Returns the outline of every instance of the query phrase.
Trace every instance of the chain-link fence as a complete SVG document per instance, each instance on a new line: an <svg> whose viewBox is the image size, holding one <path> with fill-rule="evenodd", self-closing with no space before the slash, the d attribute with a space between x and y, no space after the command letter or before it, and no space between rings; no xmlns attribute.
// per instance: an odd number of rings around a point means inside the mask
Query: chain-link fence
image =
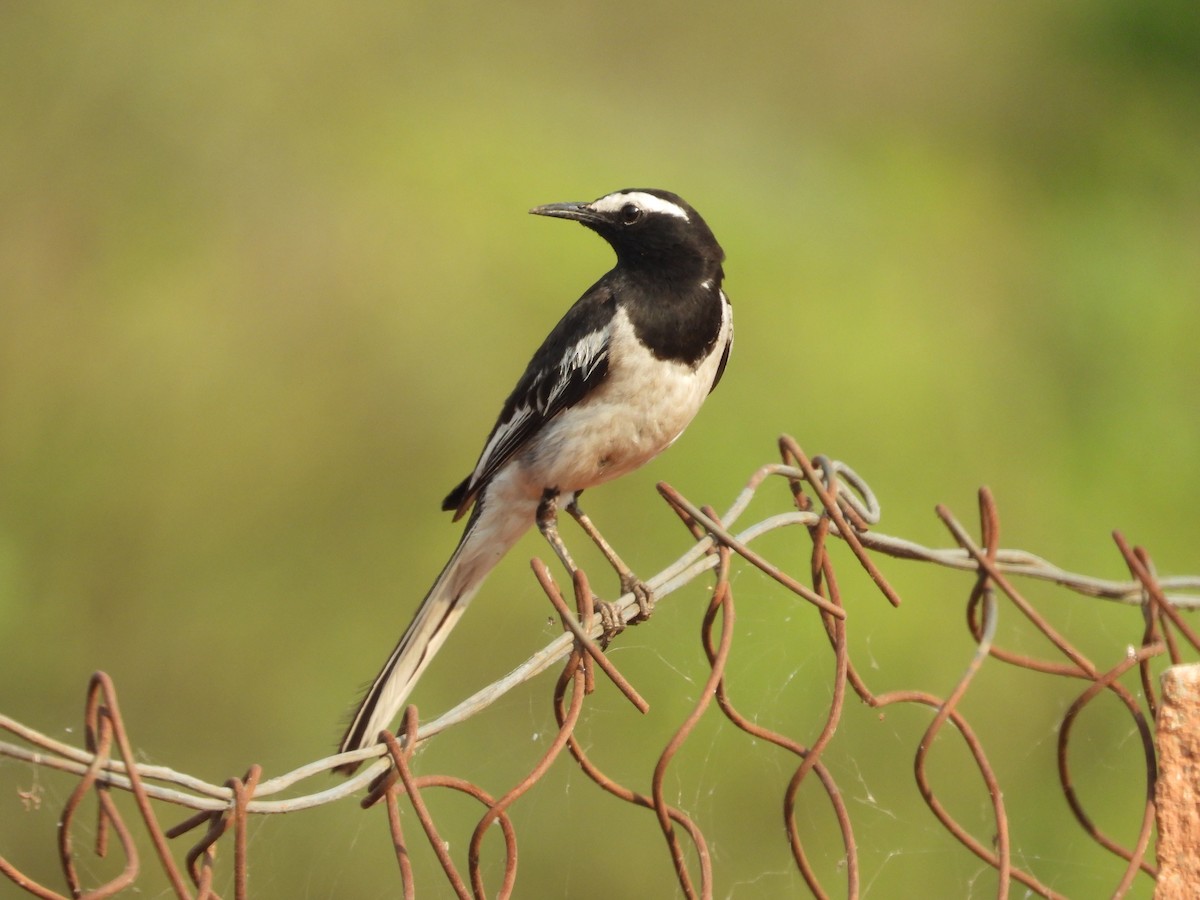
<svg viewBox="0 0 1200 900"><path fill-rule="evenodd" d="M249 816L300 812L366 792L363 806L385 803L398 868L397 891L413 897L417 887L409 855L417 831L400 810L408 804L458 897L511 896L516 888L520 841L509 811L522 796L538 790L551 766L576 765L597 788L629 804L629 816L652 816L663 834L664 865L672 867L683 896L712 897L717 872L702 817L668 800L667 775L704 716L721 716L750 742L774 744L795 761L777 803L789 858L814 896L863 895L865 878L848 791L823 758L852 699L880 711L908 705L927 710L928 724L912 752L916 789L933 818L962 848L994 872L996 895L1061 896L1015 848L1008 794L987 747L963 708L982 670L1008 666L1075 685L1075 696L1057 728L1057 784L1082 834L1123 862L1112 895L1148 890L1157 878L1160 896L1194 896L1196 856L1194 773L1166 780L1159 772L1155 720L1164 720L1155 666L1195 661L1200 653L1200 639L1183 614L1200 606L1200 577L1159 578L1147 553L1114 535L1132 580L1116 582L1070 573L1028 552L1000 549L997 506L986 489L979 493L979 539L944 508L937 509L956 547L936 549L876 532L879 508L867 483L846 466L818 457L810 461L791 438L780 439L781 462L760 467L724 514L695 504L665 484L659 491L695 539L688 552L647 582L660 602L695 579L713 578L701 629L708 679L646 776L649 792L640 792L603 772L576 731L596 678L609 678L642 713L648 706L596 641L601 635L586 574L574 577L572 610L545 565L534 561L536 579L562 621L564 633L509 674L432 721L420 722L411 706L397 736L372 749L326 758L266 780L258 766L219 785L136 759L111 679L95 675L87 695L84 748L67 745L1 715L0 724L16 741L0 742L0 755L78 776L61 816L57 847L69 897L107 897L136 886L144 865L137 850L143 830L175 895L213 897L218 844L232 844L232 889L235 897L249 896L247 834ZM976 649L952 690L938 695L922 690L873 690L873 663L857 659L850 639L856 622L840 586L850 575L830 551L833 541L843 541L883 602L899 607L901 598L881 567L888 557L970 573L964 586L965 622ZM832 655L823 721L814 734L789 734L761 725L759 711L738 706L727 664L737 639L734 564L753 566L810 606L823 627ZM413 750L486 709L515 687L558 665L553 698L558 731L539 758L531 754L526 776L497 795L453 774L434 774L436 752L412 761ZM1130 811L1132 841L1115 839L1095 822L1073 775L1077 725L1084 710L1101 695L1116 699L1137 739L1103 750L1136 759L1143 801ZM1100 659L1091 658L1022 591L1034 581L1076 594L1141 607L1143 624ZM935 784L931 750L956 740L965 749L978 776L990 826L982 834L962 822ZM797 819L798 792L814 781L840 836L839 883L833 883L813 861ZM464 792L482 810L471 834L454 836L467 847L465 872L454 859L425 798L436 789ZM74 836L87 797L99 805L95 852L105 855L114 839L125 861L123 872L105 883L85 886ZM998 623L1013 610L1050 644L1053 653L1037 657L998 644ZM772 559L758 549L761 537L786 531L804 541L805 572ZM35 897L65 896L25 875L18 862L0 856L0 873ZM498 829L504 861L499 878L484 878L484 844ZM1178 711L1170 719L1176 748L1196 747L1197 724ZM318 778L351 759L369 762L357 776L333 787ZM744 524L752 500L761 493L780 510ZM129 791L136 801L136 822L113 802L113 791ZM176 806L195 813L169 828L159 822ZM618 602L626 621L639 612L631 594Z"/></svg>

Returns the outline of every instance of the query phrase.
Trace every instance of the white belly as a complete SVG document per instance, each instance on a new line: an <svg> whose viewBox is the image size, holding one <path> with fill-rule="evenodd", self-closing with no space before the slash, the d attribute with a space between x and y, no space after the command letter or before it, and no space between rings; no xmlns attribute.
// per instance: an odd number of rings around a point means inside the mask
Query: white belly
<svg viewBox="0 0 1200 900"><path fill-rule="evenodd" d="M538 485L527 481L528 488L539 493L550 487L564 494L586 489L632 471L654 458L676 440L695 416L710 391L732 326L727 305L721 331L713 352L694 368L681 363L658 360L636 340L632 326L623 313L618 313L610 346L609 372L604 382L581 403L556 417L516 460L521 473L538 472Z"/></svg>

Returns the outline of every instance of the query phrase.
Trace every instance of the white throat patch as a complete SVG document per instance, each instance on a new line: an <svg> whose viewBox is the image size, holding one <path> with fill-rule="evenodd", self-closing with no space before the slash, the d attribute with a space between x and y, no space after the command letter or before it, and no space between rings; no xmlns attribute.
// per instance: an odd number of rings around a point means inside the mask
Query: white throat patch
<svg viewBox="0 0 1200 900"><path fill-rule="evenodd" d="M592 203L589 207L598 212L612 213L618 211L627 204L631 203L648 212L652 212L674 216L688 221L689 217L686 211L676 204L651 194L639 191L618 192L607 195Z"/></svg>

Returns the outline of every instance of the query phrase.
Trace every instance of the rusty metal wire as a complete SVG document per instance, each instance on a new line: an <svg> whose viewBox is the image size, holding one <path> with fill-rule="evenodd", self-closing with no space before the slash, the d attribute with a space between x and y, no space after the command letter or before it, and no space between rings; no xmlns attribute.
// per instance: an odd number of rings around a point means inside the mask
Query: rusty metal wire
<svg viewBox="0 0 1200 900"><path fill-rule="evenodd" d="M563 634L507 675L430 722L419 723L416 707L407 709L399 734L378 747L323 759L265 781L258 766L220 785L134 759L111 679L99 672L88 685L84 748L71 747L0 714L0 727L18 740L0 743L0 754L79 776L60 818L59 853L64 882L70 897L110 897L134 885L143 868L133 830L112 801L113 789L130 792L160 869L177 897L215 898L216 847L232 832L234 897L248 897L247 824L251 815L294 813L366 791L363 807L384 801L404 897L417 891L399 801L411 807L456 896L464 898L490 896L481 868L485 839L498 826L503 842L503 871L493 895L511 897L517 878L518 840L509 811L566 753L598 788L655 817L683 896L707 898L714 895L714 859L700 822L666 800L667 775L680 752L714 705L733 727L793 754L796 764L780 802L791 860L815 897L830 897L805 849L796 817L798 791L811 775L818 782L840 834L845 893L853 899L863 891L863 875L853 819L834 774L822 760L852 695L874 709L907 704L933 712L915 751L913 769L918 794L943 828L964 848L996 872L997 896L1006 897L1016 882L1026 893L1054 899L1062 895L1014 860L1011 826L1001 779L961 706L988 660L1084 685L1058 728L1057 774L1063 797L1084 834L1126 865L1113 896L1129 893L1140 873L1153 879L1158 871L1147 855L1154 833L1156 756L1152 724L1158 705L1150 662L1162 658L1176 664L1200 654L1200 638L1181 613L1200 607L1200 577L1160 578L1146 552L1113 535L1132 580L1119 583L1070 573L1028 552L1000 549L998 508L987 489L979 491L979 541L943 506L937 510L956 547L929 548L871 530L879 521L879 506L867 483L846 465L820 457L809 460L791 437L780 438L781 461L760 467L724 515L693 503L665 483L658 489L695 541L688 551L648 582L659 602L709 571L715 580L700 632L709 672L698 698L657 758L646 795L607 776L586 751L575 730L600 671L643 714L650 707L596 643L601 634L587 577L578 571L572 584L576 609L571 612L549 570L535 559L534 576L563 624ZM879 556L915 561L975 573L966 601L966 625L976 649L957 682L944 697L916 689L875 692L851 657L848 638L853 627L830 550L830 538L844 542L887 604L900 606L900 594L882 573ZM814 607L833 652L828 709L810 744L767 728L736 707L727 664L734 644L736 609L731 573L735 559L750 564ZM412 756L418 746L487 708L504 694L556 664L563 664L552 695L558 732L524 777L499 797L453 775L415 774ZM1072 734L1081 713L1102 694L1116 698L1139 738L1146 795L1131 847L1111 837L1094 822L1072 774ZM1077 594L1141 606L1145 628L1116 665L1099 665L1049 622L1018 588L1017 579L1051 582ZM930 749L958 734L986 789L993 831L985 840L957 821L936 791L930 773ZM423 797L438 788L472 796L483 811L469 838L465 878L453 860ZM104 857L114 833L125 863L122 872L103 885L85 887L76 867L75 823L86 797L94 794L98 813L95 854ZM1055 649L1053 658L1032 657L997 645L997 626L1004 608L1015 608ZM808 571L792 573L751 546L759 537L786 528L808 536ZM745 526L736 525L766 483L786 485L787 508ZM8 858L0 855L0 874L35 897L67 896L30 878ZM311 779L351 760L370 762L353 780L304 792ZM170 829L161 826L158 816L173 805L197 811ZM203 826L203 835L177 859L170 843ZM628 594L617 605L625 622L638 615L636 599ZM1141 698L1120 681L1136 667Z"/></svg>

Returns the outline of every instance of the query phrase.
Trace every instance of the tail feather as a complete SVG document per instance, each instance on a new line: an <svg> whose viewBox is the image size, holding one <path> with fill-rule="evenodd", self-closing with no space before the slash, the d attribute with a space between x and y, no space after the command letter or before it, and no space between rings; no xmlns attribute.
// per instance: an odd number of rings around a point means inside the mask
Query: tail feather
<svg viewBox="0 0 1200 900"><path fill-rule="evenodd" d="M339 753L360 749L376 743L379 733L389 727L402 708L420 676L440 648L493 567L533 521L532 515L516 509L485 510L485 503L479 502L476 506L455 551L421 604L404 634L362 699L339 745ZM333 771L351 775L361 764L348 762Z"/></svg>

